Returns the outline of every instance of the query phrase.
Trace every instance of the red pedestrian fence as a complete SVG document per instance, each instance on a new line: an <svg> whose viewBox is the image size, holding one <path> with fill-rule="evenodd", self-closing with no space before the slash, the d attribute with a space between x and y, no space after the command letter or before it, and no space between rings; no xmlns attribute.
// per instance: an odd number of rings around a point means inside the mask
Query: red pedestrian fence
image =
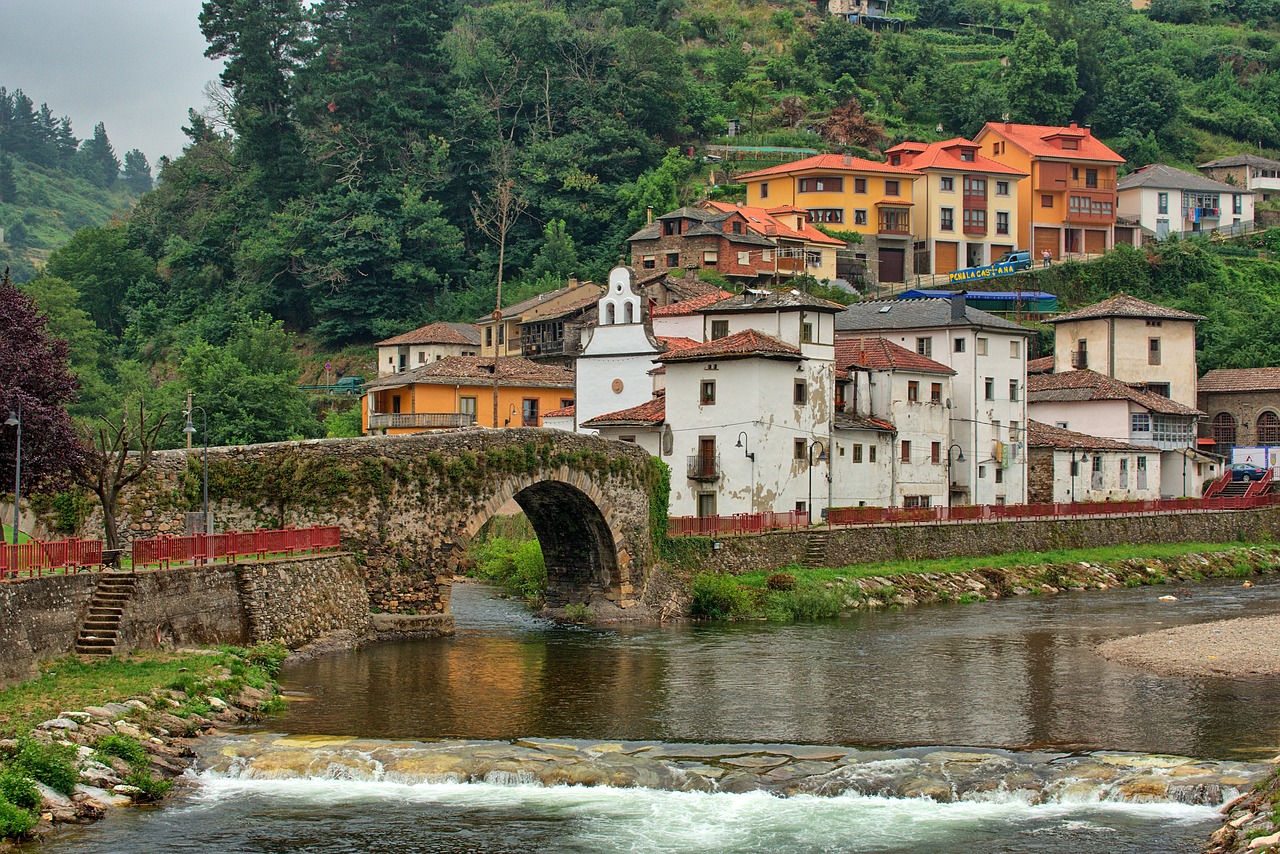
<svg viewBox="0 0 1280 854"><path fill-rule="evenodd" d="M76 571L101 565L104 543L99 540L73 539L49 542L31 541L17 545L0 545L0 579L14 578L23 575L27 577L38 577L48 571L67 570Z"/></svg>
<svg viewBox="0 0 1280 854"><path fill-rule="evenodd" d="M920 508L886 507L842 507L829 509L827 520L832 527L887 524L910 525L1026 519L1075 518L1096 518L1121 515L1209 511L1247 510L1280 505L1280 494L1255 495L1200 499L1187 498L1129 501L944 506ZM809 526L808 514L800 511L790 511L782 513L738 514L730 516L671 517L668 522L668 536L722 536L804 528Z"/></svg>
<svg viewBox="0 0 1280 854"><path fill-rule="evenodd" d="M155 538L135 540L132 545L132 566L183 564L203 564L223 557L229 562L236 557L248 556L285 555L336 549L340 547L340 529L336 526L314 526L305 528L266 529L243 532L233 531L216 534L196 534L184 536L163 536Z"/></svg>

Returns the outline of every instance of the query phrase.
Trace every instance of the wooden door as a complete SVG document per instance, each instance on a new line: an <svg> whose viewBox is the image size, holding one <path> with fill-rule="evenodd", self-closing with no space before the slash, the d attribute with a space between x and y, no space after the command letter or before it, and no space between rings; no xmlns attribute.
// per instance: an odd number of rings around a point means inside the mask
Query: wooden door
<svg viewBox="0 0 1280 854"><path fill-rule="evenodd" d="M936 260L935 273L947 273L957 270L958 244L952 241L936 241L935 246Z"/></svg>
<svg viewBox="0 0 1280 854"><path fill-rule="evenodd" d="M1044 250L1050 251L1050 258L1059 258L1059 229L1036 227L1034 231L1032 257L1033 263L1042 260Z"/></svg>
<svg viewBox="0 0 1280 854"><path fill-rule="evenodd" d="M905 281L904 273L905 269L905 249L879 249L879 263L880 269L879 282L901 282Z"/></svg>
<svg viewBox="0 0 1280 854"><path fill-rule="evenodd" d="M1085 252L1089 254L1103 254L1106 250L1106 232L1099 230L1085 230Z"/></svg>

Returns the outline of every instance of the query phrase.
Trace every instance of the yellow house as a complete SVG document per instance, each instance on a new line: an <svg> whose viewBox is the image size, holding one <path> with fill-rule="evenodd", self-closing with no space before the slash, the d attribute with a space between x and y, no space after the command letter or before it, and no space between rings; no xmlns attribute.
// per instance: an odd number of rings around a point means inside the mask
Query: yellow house
<svg viewBox="0 0 1280 854"><path fill-rule="evenodd" d="M488 427L541 426L542 414L574 403L574 375L571 370L515 357L497 359L488 358L453 356L411 370L381 377L367 384L362 403L362 426L364 434L408 434L426 430L459 428L478 425ZM497 418L494 414L495 387L497 394Z"/></svg>
<svg viewBox="0 0 1280 854"><path fill-rule="evenodd" d="M566 353L566 332L574 331L565 327L595 305L604 292L603 286L571 278L566 287L542 294L503 308L500 320L491 314L475 319L480 331L480 355L484 357L503 356L559 356ZM571 335L570 350L577 346L577 339Z"/></svg>
<svg viewBox="0 0 1280 854"><path fill-rule="evenodd" d="M865 251L869 270L874 279L883 282L901 282L914 273L912 254L913 216L913 183L922 174L909 168L837 154L823 154L737 176L736 180L746 184L746 206L768 209L799 208L808 211L811 222L862 235L863 239L859 252Z"/></svg>
<svg viewBox="0 0 1280 854"><path fill-rule="evenodd" d="M1054 259L1064 254L1100 254L1114 245L1116 214L1116 169L1126 161L1091 134L1089 127L1055 127L989 122L975 136L983 155L1031 176L1020 183L1018 199L1019 221L1018 246L1031 249L1033 260L1040 260L1046 252Z"/></svg>
<svg viewBox="0 0 1280 854"><path fill-rule="evenodd" d="M988 265L1015 247L1018 231L1018 188L1026 173L982 156L977 143L960 138L934 143L904 142L885 151L890 165L908 167L922 174L916 181L914 192L917 203L915 225L917 273L949 273L959 269Z"/></svg>

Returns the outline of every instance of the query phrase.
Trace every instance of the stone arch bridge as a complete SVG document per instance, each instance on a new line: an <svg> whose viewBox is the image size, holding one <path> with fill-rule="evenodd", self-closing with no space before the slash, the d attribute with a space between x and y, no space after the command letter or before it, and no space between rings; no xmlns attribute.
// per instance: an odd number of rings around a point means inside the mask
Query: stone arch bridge
<svg viewBox="0 0 1280 854"><path fill-rule="evenodd" d="M513 499L525 512L541 544L547 568L549 608L578 603L626 609L635 605L651 562L654 525L665 524L666 502L651 515L651 499L662 480L658 463L637 446L542 428L498 430L477 428L443 433L292 442L208 449L210 507L218 530L332 524L342 528L344 546L361 556L372 607L388 613L448 613L450 585L465 546L503 505ZM201 450L157 452L152 469L121 502L121 529L124 539L184 533L186 512L199 510L202 477Z"/></svg>

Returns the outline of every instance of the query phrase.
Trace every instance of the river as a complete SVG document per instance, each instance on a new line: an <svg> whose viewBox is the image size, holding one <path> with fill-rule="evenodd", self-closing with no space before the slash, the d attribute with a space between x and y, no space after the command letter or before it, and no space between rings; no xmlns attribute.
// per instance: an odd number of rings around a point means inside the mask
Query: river
<svg viewBox="0 0 1280 854"><path fill-rule="evenodd" d="M453 599L459 632L456 638L377 645L288 667L283 677L289 709L258 729L207 745L190 790L160 810L117 810L99 824L43 844L41 851L84 851L775 852L1195 852L1216 825L1214 806L1234 791L1229 785L1196 788L1197 798L1165 796L1167 786L1199 767L1093 751L1175 754L1202 759L1229 782L1239 763L1280 753L1280 678L1171 680L1109 663L1091 653L1093 645L1115 637L1212 619L1280 613L1280 583L1244 588L1237 582L1094 592L858 614L851 618L799 625L756 623L573 629L544 624L482 585L457 585ZM614 786L545 785L554 782L614 782ZM1143 780L1124 776L1141 763Z"/></svg>

